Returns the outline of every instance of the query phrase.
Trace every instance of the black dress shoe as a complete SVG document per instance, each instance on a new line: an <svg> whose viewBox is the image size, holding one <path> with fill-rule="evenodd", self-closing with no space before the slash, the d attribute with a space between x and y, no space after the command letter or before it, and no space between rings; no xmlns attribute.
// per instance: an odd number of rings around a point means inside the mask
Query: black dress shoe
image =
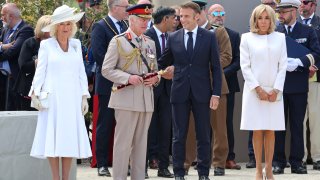
<svg viewBox="0 0 320 180"><path fill-rule="evenodd" d="M107 167L99 167L98 170L98 176L104 176L111 177L111 173L109 171Z"/></svg>
<svg viewBox="0 0 320 180"><path fill-rule="evenodd" d="M199 176L199 180L210 180L208 176Z"/></svg>
<svg viewBox="0 0 320 180"><path fill-rule="evenodd" d="M256 161L254 159L250 159L248 163L246 163L246 168L256 168Z"/></svg>
<svg viewBox="0 0 320 180"><path fill-rule="evenodd" d="M175 176L167 169L159 169L157 175L159 177L169 178L173 178Z"/></svg>
<svg viewBox="0 0 320 180"><path fill-rule="evenodd" d="M184 180L186 179L182 176L175 176L175 180Z"/></svg>
<svg viewBox="0 0 320 180"><path fill-rule="evenodd" d="M225 169L220 167L215 167L214 170L214 176L224 176L225 174Z"/></svg>
<svg viewBox="0 0 320 180"><path fill-rule="evenodd" d="M305 168L301 165L297 167L292 168L294 167L291 167L291 173L300 174L307 174L307 169Z"/></svg>
<svg viewBox="0 0 320 180"><path fill-rule="evenodd" d="M313 169L316 170L320 170L320 161L315 161L317 162L313 163Z"/></svg>
<svg viewBox="0 0 320 180"><path fill-rule="evenodd" d="M149 179L149 177L147 171L145 173L145 179Z"/></svg>
<svg viewBox="0 0 320 180"><path fill-rule="evenodd" d="M128 168L127 176L130 176L131 174L131 167L129 165Z"/></svg>
<svg viewBox="0 0 320 180"><path fill-rule="evenodd" d="M284 169L278 166L274 166L273 171L274 176L275 175L284 174Z"/></svg>

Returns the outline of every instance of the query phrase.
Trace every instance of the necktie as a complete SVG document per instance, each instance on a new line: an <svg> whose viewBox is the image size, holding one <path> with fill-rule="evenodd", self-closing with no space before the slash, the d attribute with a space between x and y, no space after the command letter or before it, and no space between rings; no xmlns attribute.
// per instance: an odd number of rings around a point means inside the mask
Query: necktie
<svg viewBox="0 0 320 180"><path fill-rule="evenodd" d="M10 43L10 37L11 37L14 30L13 29L9 29L5 36L3 41L5 44Z"/></svg>
<svg viewBox="0 0 320 180"><path fill-rule="evenodd" d="M165 48L165 35L163 32L161 35L161 41L162 39L161 43L161 47L162 53L164 52Z"/></svg>
<svg viewBox="0 0 320 180"><path fill-rule="evenodd" d="M289 37L291 34L291 26L288 26L287 30L289 31L287 33Z"/></svg>
<svg viewBox="0 0 320 180"><path fill-rule="evenodd" d="M307 18L303 20L304 22L305 25L306 23L306 26L311 18Z"/></svg>
<svg viewBox="0 0 320 180"><path fill-rule="evenodd" d="M189 57L191 58L191 57L193 53L193 35L192 37L193 33L194 32L189 32L187 33L189 37L187 43L187 52Z"/></svg>
<svg viewBox="0 0 320 180"><path fill-rule="evenodd" d="M120 29L120 30L119 34L124 32L124 27L122 22L120 21L118 21L117 24L119 25Z"/></svg>

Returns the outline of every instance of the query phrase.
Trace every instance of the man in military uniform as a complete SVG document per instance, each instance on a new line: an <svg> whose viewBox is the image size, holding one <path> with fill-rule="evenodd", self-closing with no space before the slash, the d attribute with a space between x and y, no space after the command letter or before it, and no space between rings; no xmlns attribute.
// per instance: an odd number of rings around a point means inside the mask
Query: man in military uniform
<svg viewBox="0 0 320 180"><path fill-rule="evenodd" d="M93 25L93 29L91 35L91 47L93 58L96 63L95 93L97 94L99 99L98 108L98 114L96 132L96 155L98 175L101 176L111 176L111 175L108 169L108 165L110 154L110 147L112 144L112 135L114 124L114 110L108 107L108 103L110 98L112 82L103 77L101 73L101 70L103 62L109 43L113 37L124 32L128 27L127 23L123 20L127 19L126 7L128 7L128 0L108 0L107 4L109 11L108 15Z"/></svg>
<svg viewBox="0 0 320 180"><path fill-rule="evenodd" d="M232 53L230 41L229 37L225 28L215 24L213 25L208 21L206 8L207 0L192 0L199 5L201 9L201 13L199 17L198 23L199 27L212 31L215 33L219 50L221 68L222 78L222 82L221 95L219 101L219 105L217 109L211 111L210 121L212 129L211 148L212 146L212 163L211 163L214 168L214 176L221 176L225 174L225 165L227 157L228 151L227 129L226 126L226 111L227 107L226 100L226 94L228 94L228 88L227 84L222 68L223 68L229 65L232 59ZM194 123L193 116L191 115L191 119L189 122L189 129L187 139L187 146L185 168L187 170L189 169L191 162L195 159L196 151L195 147L195 142Z"/></svg>
<svg viewBox="0 0 320 180"><path fill-rule="evenodd" d="M279 18L281 25L277 26L277 31L284 33L301 45L309 49L310 53L297 58L288 58L288 63L283 95L284 101L285 121L290 121L291 141L289 161L291 165L291 173L302 174L307 174L307 169L302 164L304 153L303 124L306 111L308 95L308 90L309 68L318 68L314 65L319 61L320 47L315 30L311 27L304 25L297 21L297 10L301 4L300 0L282 0L277 6L277 10L279 14ZM285 139L286 131L277 131L275 134L275 149L273 162L274 170L273 169L274 174L283 174L286 165L285 146ZM290 44L286 45L288 49ZM290 52L288 52L288 56L290 57Z"/></svg>
<svg viewBox="0 0 320 180"><path fill-rule="evenodd" d="M128 8L127 11L129 15L129 27L127 31L119 36L115 36L110 42L102 67L102 75L109 80L113 82L113 89L115 89L111 94L109 103L109 107L115 110L116 125L114 139L113 164L113 179L126 179L128 167L129 157L131 166L131 179L145 179L145 170L147 139L148 130L154 108L153 86L160 81L160 77L154 76L148 79L142 78L148 76L157 69L156 48L153 40L143 34L146 30L148 21L151 17L150 10L151 4L139 4ZM123 88L118 88L121 84Z"/></svg>
<svg viewBox="0 0 320 180"><path fill-rule="evenodd" d="M320 135L320 114L318 109L320 105L320 93L318 89L320 88L320 74L317 70L320 64L315 64L316 67L310 67L309 82L308 104L307 111L304 122L304 134L305 154L303 160L306 163L308 154L307 143L308 139L307 133L307 129L309 129L310 135L310 146L308 146L310 151L311 157L313 161L313 170L320 170L320 141L317 139ZM298 17L298 21L314 28L317 34L318 38L318 42L320 42L320 17L317 15L315 13L317 5L317 0L301 0L300 10L299 8L300 16Z"/></svg>
<svg viewBox="0 0 320 180"><path fill-rule="evenodd" d="M228 86L229 92L226 96L227 96L227 107L226 114L227 134L229 151L228 154L225 169L235 169L240 170L241 166L235 163L234 143L233 120L234 103L235 97L235 92L240 92L240 89L237 76L237 72L240 68L240 52L239 48L240 44L240 37L239 33L232 30L224 26L225 18L226 17L224 7L219 4L214 4L209 8L208 13L208 17L211 24L215 24L224 27L228 33L232 49L232 60L230 64L223 69L226 80Z"/></svg>

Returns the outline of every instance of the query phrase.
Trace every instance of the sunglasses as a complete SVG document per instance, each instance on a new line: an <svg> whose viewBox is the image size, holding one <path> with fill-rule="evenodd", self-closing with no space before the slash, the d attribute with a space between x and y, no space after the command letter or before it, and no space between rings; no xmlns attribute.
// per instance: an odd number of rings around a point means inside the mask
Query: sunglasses
<svg viewBox="0 0 320 180"><path fill-rule="evenodd" d="M223 11L217 12L219 11L216 11L212 12L212 15L216 17L219 16L225 16L225 12Z"/></svg>
<svg viewBox="0 0 320 180"><path fill-rule="evenodd" d="M307 5L311 2L313 1L301 1L302 4Z"/></svg>

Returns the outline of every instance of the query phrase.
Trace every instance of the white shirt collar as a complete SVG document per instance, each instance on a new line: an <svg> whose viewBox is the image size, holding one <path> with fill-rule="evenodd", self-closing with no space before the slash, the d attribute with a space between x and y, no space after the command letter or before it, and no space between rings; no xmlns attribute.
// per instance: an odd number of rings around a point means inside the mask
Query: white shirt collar
<svg viewBox="0 0 320 180"><path fill-rule="evenodd" d="M112 20L115 25L117 25L117 22L120 21L115 18L110 14L108 14L109 18Z"/></svg>
<svg viewBox="0 0 320 180"><path fill-rule="evenodd" d="M294 27L295 26L297 21L295 21L294 24L291 25L291 33L293 31ZM286 30L288 30L288 25L285 25Z"/></svg>
<svg viewBox="0 0 320 180"><path fill-rule="evenodd" d="M162 34L165 34L163 33L154 25L153 26L159 39L159 36L160 38Z"/></svg>
<svg viewBox="0 0 320 180"><path fill-rule="evenodd" d="M16 31L18 27L22 21L21 19L20 21L11 29L15 31L15 29Z"/></svg>
<svg viewBox="0 0 320 180"><path fill-rule="evenodd" d="M315 14L316 13L312 13L312 15L308 18L306 18L300 15L300 16L302 20L307 19L311 18L309 19L311 20L312 19Z"/></svg>
<svg viewBox="0 0 320 180"><path fill-rule="evenodd" d="M193 35L196 35L197 33L198 28L199 26L198 25L190 32L193 32ZM188 32L189 32L191 31L189 31L185 29L184 28L184 33L186 36Z"/></svg>

